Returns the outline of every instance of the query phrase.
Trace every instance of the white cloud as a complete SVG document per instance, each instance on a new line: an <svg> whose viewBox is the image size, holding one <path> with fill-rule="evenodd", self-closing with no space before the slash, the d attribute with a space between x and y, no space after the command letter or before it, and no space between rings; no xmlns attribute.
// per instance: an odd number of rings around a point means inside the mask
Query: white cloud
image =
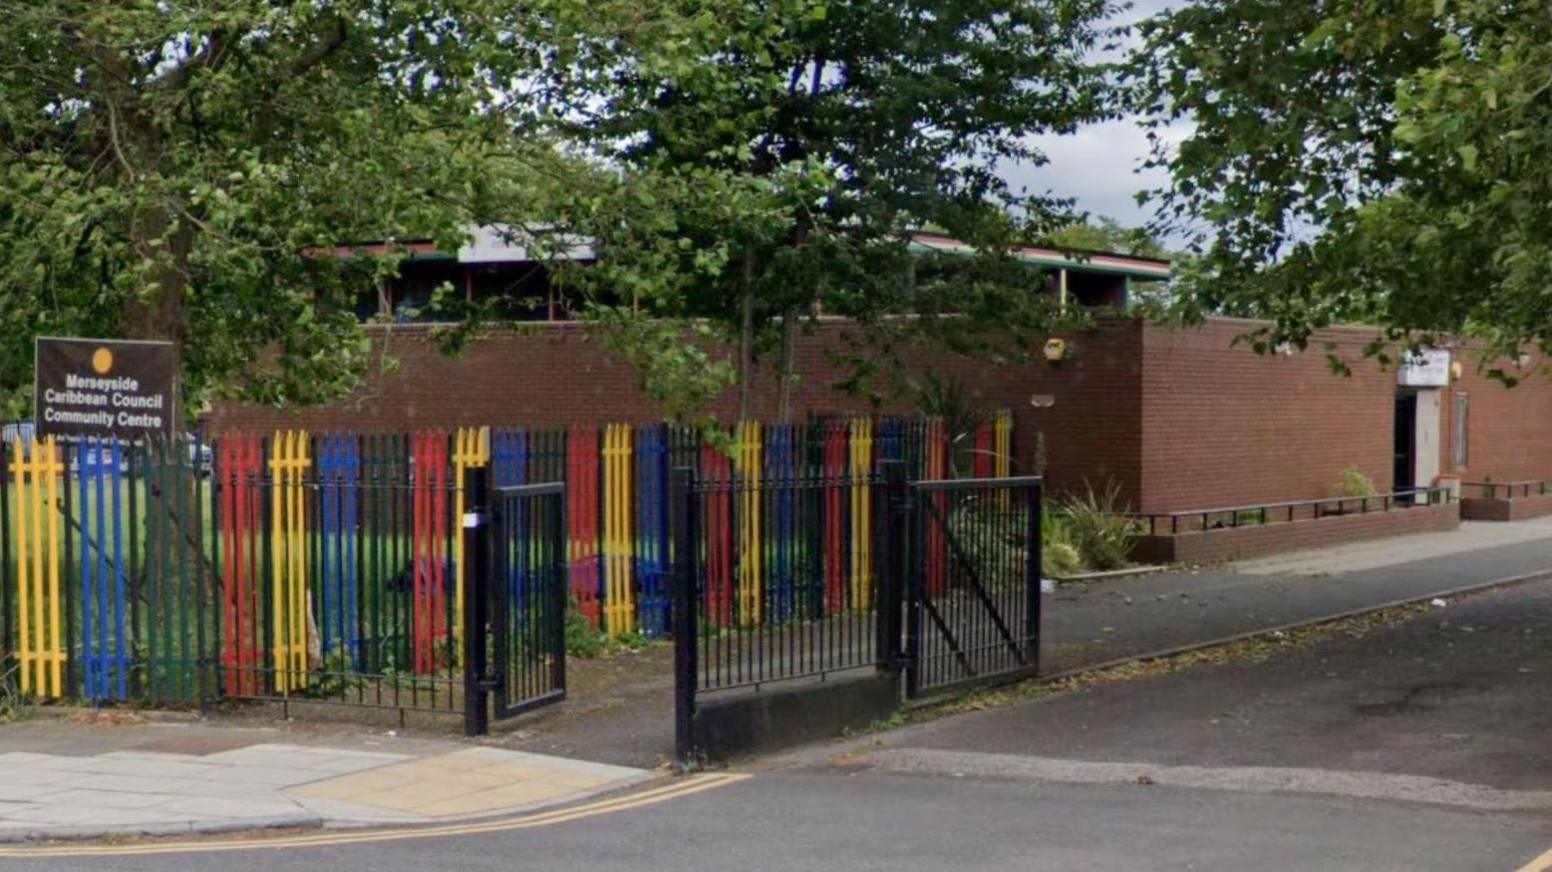
<svg viewBox="0 0 1552 872"><path fill-rule="evenodd" d="M1140 225L1148 219L1148 213L1136 203L1136 194L1144 189L1158 187L1167 180L1159 169L1141 170L1150 148L1145 134L1132 118L1087 125L1069 136L1048 135L1035 138L1034 144L1047 154L1050 162L1042 167L1022 164L1005 166L1002 175L1016 188L1074 198L1078 209L1098 215L1109 216L1127 225Z"/></svg>
<svg viewBox="0 0 1552 872"><path fill-rule="evenodd" d="M1017 189L1075 199L1077 209L1098 216L1108 216L1130 227L1145 224L1151 216L1151 207L1139 206L1135 197L1140 191L1162 187L1168 180L1162 169L1142 170L1151 149L1145 132L1138 126L1136 118L1128 118L1088 125L1069 136L1045 135L1032 140L1047 155L1050 162L1043 166L1012 164L1002 167L1001 175ZM1129 8L1118 13L1114 20L1118 24L1129 24L1165 9L1180 6L1185 0L1135 0ZM1176 143L1191 128L1179 124L1165 135Z"/></svg>

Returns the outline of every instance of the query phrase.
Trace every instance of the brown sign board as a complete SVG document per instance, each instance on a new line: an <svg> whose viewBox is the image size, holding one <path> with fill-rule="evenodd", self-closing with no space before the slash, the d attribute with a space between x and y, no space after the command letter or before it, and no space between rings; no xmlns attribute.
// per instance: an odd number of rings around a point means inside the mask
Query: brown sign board
<svg viewBox="0 0 1552 872"><path fill-rule="evenodd" d="M37 337L35 347L35 427L39 437L51 435L65 437L116 437L129 439L174 432L178 360L175 346L169 342Z"/></svg>

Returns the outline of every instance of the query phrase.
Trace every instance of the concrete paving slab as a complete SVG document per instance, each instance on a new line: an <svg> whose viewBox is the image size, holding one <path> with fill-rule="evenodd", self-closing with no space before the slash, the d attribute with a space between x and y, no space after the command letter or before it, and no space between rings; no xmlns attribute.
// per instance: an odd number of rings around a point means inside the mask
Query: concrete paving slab
<svg viewBox="0 0 1552 872"><path fill-rule="evenodd" d="M289 826L351 827L423 823L494 815L570 801L651 778L646 771L468 746L453 742L404 744L405 752L257 741L239 748L223 741L190 741L189 746L210 749L205 755L182 755L163 750L146 751L136 741L145 731L125 731L124 747L114 749L99 733L87 745L100 753L85 755L52 754L33 750L0 752L0 841L41 838L87 838L111 833L162 834ZM73 747L66 727L58 737L61 749ZM36 733L28 733L27 745L43 748ZM6 744L7 730L0 727L0 749Z"/></svg>
<svg viewBox="0 0 1552 872"><path fill-rule="evenodd" d="M58 783L59 779L40 777L38 773L20 773L8 771L0 767L0 772L5 772L4 782L0 784L0 801L31 801L50 794L60 792L68 788Z"/></svg>
<svg viewBox="0 0 1552 872"><path fill-rule="evenodd" d="M329 827L354 827L378 825L426 823L426 817L416 814L396 811L318 796L293 795L293 799L303 808L319 816Z"/></svg>
<svg viewBox="0 0 1552 872"><path fill-rule="evenodd" d="M47 795L45 799L48 805L89 805L106 808L134 809L151 807L173 802L185 798L177 794L146 792L120 792L96 789L73 788Z"/></svg>

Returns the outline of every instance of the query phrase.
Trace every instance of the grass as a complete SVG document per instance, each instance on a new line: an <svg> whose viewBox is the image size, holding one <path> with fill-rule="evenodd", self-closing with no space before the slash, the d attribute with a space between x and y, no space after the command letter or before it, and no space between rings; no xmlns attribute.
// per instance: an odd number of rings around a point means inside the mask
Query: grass
<svg viewBox="0 0 1552 872"><path fill-rule="evenodd" d="M80 555L81 544L80 535L83 527L97 532L96 488L91 488L90 518L83 518L89 508L82 503L82 487L73 479L69 484L57 487L55 505L60 512L59 536L62 549L68 532L72 545L66 557L73 572ZM128 481L120 481L117 490L120 528L127 534L131 529L131 518L140 531L135 543L138 555L146 555L148 490L144 481L132 488ZM216 517L211 504L208 484L202 484L199 496L200 531L203 543L214 542ZM17 560L16 526L19 521L19 500L16 484L12 481L4 484L6 504L10 526L10 559ZM103 489L103 524L111 531L113 522L114 488L106 485ZM122 545L124 560L129 558L129 543L127 539ZM46 515L40 520L46 537L49 521ZM66 516L62 510L68 499L70 514ZM191 494L190 514L195 511ZM30 527L31 515L30 507L27 511ZM175 504L174 509L183 508Z"/></svg>

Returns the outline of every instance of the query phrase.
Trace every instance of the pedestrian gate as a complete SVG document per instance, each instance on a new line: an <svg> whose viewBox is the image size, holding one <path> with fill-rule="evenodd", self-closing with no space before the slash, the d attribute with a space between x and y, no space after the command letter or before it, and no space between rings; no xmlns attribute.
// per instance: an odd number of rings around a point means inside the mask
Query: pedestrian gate
<svg viewBox="0 0 1552 872"><path fill-rule="evenodd" d="M500 720L565 699L565 618L568 601L567 523L564 482L501 487L487 490L485 470L468 471L471 510L464 518L469 575L476 586L466 602L465 625L470 628L467 650L465 727L470 736L486 733L490 711Z"/></svg>
<svg viewBox="0 0 1552 872"><path fill-rule="evenodd" d="M496 684L495 710L498 717L508 717L565 698L565 651L564 630L568 591L564 483L558 482L496 489L494 584L491 591L491 622Z"/></svg>
<svg viewBox="0 0 1552 872"><path fill-rule="evenodd" d="M911 486L912 529L907 602L905 653L907 694L914 697L966 683L1018 677L1037 672L1040 610L1040 481L1038 477L917 482Z"/></svg>

